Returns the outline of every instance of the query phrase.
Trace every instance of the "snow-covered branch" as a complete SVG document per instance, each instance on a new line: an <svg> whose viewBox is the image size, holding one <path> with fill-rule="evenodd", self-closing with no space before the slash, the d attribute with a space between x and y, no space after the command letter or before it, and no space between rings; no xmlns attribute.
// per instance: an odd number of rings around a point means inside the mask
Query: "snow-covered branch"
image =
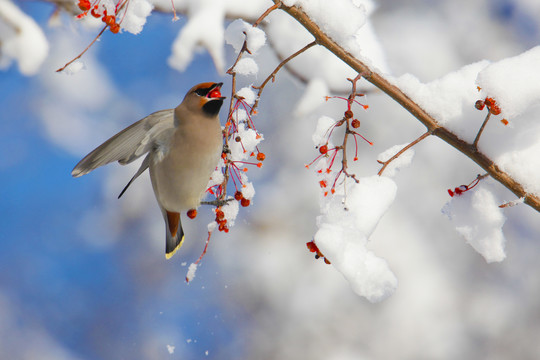
<svg viewBox="0 0 540 360"><path fill-rule="evenodd" d="M491 176L510 190L519 198L524 198L524 202L536 210L540 212L540 198L536 195L526 191L525 186L499 167L490 157L478 150L475 145L464 140L454 132L443 126L432 116L408 96L397 86L393 84L380 74L373 70L369 66L346 50L319 27L317 23L300 8L296 6L287 6L279 0L273 0L275 4L280 4L280 8L298 21L310 33L315 37L317 44L323 46L350 66L367 80L387 94L421 122L431 134L438 137L470 158L486 171Z"/></svg>

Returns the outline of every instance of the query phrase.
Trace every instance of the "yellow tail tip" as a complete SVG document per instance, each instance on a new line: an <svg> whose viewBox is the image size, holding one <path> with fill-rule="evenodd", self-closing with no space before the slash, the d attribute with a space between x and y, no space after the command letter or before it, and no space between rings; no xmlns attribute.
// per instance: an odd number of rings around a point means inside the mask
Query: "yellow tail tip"
<svg viewBox="0 0 540 360"><path fill-rule="evenodd" d="M168 261L179 249L180 249L183 244L184 240L185 237L183 235L182 238L176 247L171 251L166 253L165 256Z"/></svg>

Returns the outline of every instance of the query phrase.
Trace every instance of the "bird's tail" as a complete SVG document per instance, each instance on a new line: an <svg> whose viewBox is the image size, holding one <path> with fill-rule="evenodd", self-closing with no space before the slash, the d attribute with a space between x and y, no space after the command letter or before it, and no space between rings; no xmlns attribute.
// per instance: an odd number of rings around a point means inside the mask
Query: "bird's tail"
<svg viewBox="0 0 540 360"><path fill-rule="evenodd" d="M164 210L163 212L166 225L166 259L170 259L182 245L184 240L184 232L182 226L180 217L180 213L175 212L171 212Z"/></svg>

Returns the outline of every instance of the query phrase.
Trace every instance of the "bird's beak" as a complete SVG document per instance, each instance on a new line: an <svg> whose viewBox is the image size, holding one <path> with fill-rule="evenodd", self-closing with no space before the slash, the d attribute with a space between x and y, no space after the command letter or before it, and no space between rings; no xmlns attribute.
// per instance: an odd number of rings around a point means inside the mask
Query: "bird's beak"
<svg viewBox="0 0 540 360"><path fill-rule="evenodd" d="M222 95L220 91L223 84L224 83L216 83L212 85L212 86L206 97L212 100L223 100L227 97L222 96Z"/></svg>

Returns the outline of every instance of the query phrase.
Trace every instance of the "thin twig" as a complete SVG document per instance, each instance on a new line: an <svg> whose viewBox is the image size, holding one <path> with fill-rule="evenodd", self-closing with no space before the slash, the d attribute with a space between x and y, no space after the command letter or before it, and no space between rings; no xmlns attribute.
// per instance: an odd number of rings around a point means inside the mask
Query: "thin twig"
<svg viewBox="0 0 540 360"><path fill-rule="evenodd" d="M267 16L273 11L277 9L281 6L281 0L279 0L275 2L275 4L270 7L254 22L253 27L257 27L263 19Z"/></svg>
<svg viewBox="0 0 540 360"><path fill-rule="evenodd" d="M74 62L82 57L90 48L102 35L107 28L109 26L107 25L103 27L103 28L89 45L76 57L67 63L62 67L56 70L56 72L60 72L64 70L70 65Z"/></svg>
<svg viewBox="0 0 540 360"><path fill-rule="evenodd" d="M488 111L488 112L485 119L480 128L474 140L473 145L474 148L477 149L477 145L479 141L481 135L484 130L485 127L490 118L491 114L491 111Z"/></svg>
<svg viewBox="0 0 540 360"><path fill-rule="evenodd" d="M397 153L389 159L385 161L381 161L377 160L377 162L383 165L379 171L377 175L381 176L385 169L392 161L396 159L400 156L406 151L430 135L431 135L431 131L427 131L419 137L407 145L403 148Z"/></svg>
<svg viewBox="0 0 540 360"><path fill-rule="evenodd" d="M253 88L258 90L257 97L250 114L253 114L258 105L260 97L264 88L270 80L274 80L277 73L284 65L294 58L307 50L317 44L317 42L313 41L282 61L274 70L263 82L260 86L253 86Z"/></svg>

